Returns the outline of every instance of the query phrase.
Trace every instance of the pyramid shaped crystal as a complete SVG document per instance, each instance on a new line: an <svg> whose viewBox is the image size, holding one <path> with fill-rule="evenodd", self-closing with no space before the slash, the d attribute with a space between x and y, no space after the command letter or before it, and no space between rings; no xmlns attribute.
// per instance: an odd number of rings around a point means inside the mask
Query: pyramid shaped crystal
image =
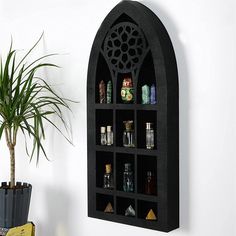
<svg viewBox="0 0 236 236"><path fill-rule="evenodd" d="M150 209L146 217L146 220L157 220L157 218L153 210L151 209Z"/></svg>
<svg viewBox="0 0 236 236"><path fill-rule="evenodd" d="M126 209L125 214L125 216L130 216L134 217L135 215L135 211L131 205Z"/></svg>
<svg viewBox="0 0 236 236"><path fill-rule="evenodd" d="M106 213L114 213L114 211L111 203L109 202L106 207L104 211Z"/></svg>

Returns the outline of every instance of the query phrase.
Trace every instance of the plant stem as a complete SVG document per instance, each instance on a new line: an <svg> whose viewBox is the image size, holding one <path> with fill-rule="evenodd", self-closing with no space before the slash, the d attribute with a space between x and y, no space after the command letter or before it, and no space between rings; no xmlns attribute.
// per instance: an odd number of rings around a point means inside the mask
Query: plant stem
<svg viewBox="0 0 236 236"><path fill-rule="evenodd" d="M8 130L6 127L5 132L6 140L8 148L9 148L10 156L10 188L13 188L15 185L15 137L13 141L10 139L12 139L11 136L12 136L11 133L11 129L9 128Z"/></svg>
<svg viewBox="0 0 236 236"><path fill-rule="evenodd" d="M15 149L13 145L10 149L9 147L10 153L10 163L11 161L10 168L10 186L12 189L15 185Z"/></svg>

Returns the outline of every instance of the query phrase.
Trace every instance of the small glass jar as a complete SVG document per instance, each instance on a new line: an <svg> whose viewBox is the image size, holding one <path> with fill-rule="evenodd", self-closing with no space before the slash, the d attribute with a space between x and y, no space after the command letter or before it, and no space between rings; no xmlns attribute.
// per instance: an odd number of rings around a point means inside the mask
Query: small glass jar
<svg viewBox="0 0 236 236"><path fill-rule="evenodd" d="M107 144L106 133L106 127L101 127L101 131L100 138L101 145L106 145Z"/></svg>
<svg viewBox="0 0 236 236"><path fill-rule="evenodd" d="M113 181L113 177L111 164L106 164L105 167L104 181L103 186L106 189L113 189L114 186Z"/></svg>
<svg viewBox="0 0 236 236"><path fill-rule="evenodd" d="M135 147L135 135L132 125L133 127L133 122L131 119L130 121L126 121L122 122L125 124L125 129L123 133L123 146L126 147Z"/></svg>
<svg viewBox="0 0 236 236"><path fill-rule="evenodd" d="M124 167L123 180L123 191L128 192L133 192L134 190L134 179L133 172L131 168L131 163L125 163Z"/></svg>
<svg viewBox="0 0 236 236"><path fill-rule="evenodd" d="M153 123L147 122L146 125L146 148L149 149L153 149L154 147L154 134Z"/></svg>

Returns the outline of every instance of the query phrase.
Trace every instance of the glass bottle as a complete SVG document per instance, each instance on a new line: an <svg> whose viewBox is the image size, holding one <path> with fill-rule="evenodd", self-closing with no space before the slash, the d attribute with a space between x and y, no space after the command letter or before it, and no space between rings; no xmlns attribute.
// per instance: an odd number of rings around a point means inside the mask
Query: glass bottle
<svg viewBox="0 0 236 236"><path fill-rule="evenodd" d="M124 167L123 180L123 191L128 192L133 192L134 190L134 181L133 172L131 168L131 163L125 163Z"/></svg>
<svg viewBox="0 0 236 236"><path fill-rule="evenodd" d="M123 146L126 147L135 147L135 136L134 131L132 125L133 127L133 120L129 120L131 121L126 121L122 122L125 124L125 129L123 133Z"/></svg>
<svg viewBox="0 0 236 236"><path fill-rule="evenodd" d="M100 136L101 145L106 145L107 144L106 135L106 127L101 127L101 138Z"/></svg>
<svg viewBox="0 0 236 236"><path fill-rule="evenodd" d="M106 164L105 167L104 182L103 187L107 189L113 189L114 185L113 184L113 177L111 164Z"/></svg>
<svg viewBox="0 0 236 236"><path fill-rule="evenodd" d="M152 126L153 126L153 123L147 122L146 125L146 148L149 149L153 149L154 147L154 130Z"/></svg>
<svg viewBox="0 0 236 236"><path fill-rule="evenodd" d="M147 174L145 184L145 194L149 194L153 195L156 194L156 183L155 178L152 172L151 171L147 171Z"/></svg>
<svg viewBox="0 0 236 236"><path fill-rule="evenodd" d="M112 126L107 126L107 145L110 145L108 146L113 145L113 131L111 130Z"/></svg>

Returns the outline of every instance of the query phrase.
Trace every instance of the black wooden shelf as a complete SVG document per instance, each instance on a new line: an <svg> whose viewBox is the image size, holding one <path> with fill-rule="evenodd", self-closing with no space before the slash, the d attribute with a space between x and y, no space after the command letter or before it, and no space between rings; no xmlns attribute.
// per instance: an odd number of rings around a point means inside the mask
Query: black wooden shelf
<svg viewBox="0 0 236 236"><path fill-rule="evenodd" d="M133 104L104 104L96 103L95 105L95 109L113 109L128 110L132 109L137 110L154 110L154 111L158 110L158 105L156 104L153 105L149 104L135 104L135 108Z"/></svg>
<svg viewBox="0 0 236 236"><path fill-rule="evenodd" d="M179 228L179 125L178 80L177 66L173 47L167 31L157 16L141 3L134 1L122 1L106 17L98 31L92 47L88 70L87 92L88 162L88 216L100 219L167 232ZM133 120L134 125L135 147L131 148L123 147L123 136L124 124L125 120ZM134 175L134 192L123 192L123 175L125 163L131 163ZM124 104L121 97L122 80L127 77L132 78L134 99L133 103ZM112 84L112 91L111 104L100 103L99 94L99 85L102 79L107 84L110 80ZM142 104L142 85L155 86L157 103L153 104ZM113 146L101 145L100 130L102 126L112 126L114 137ZM114 181L114 189L103 189L105 166L106 164L111 164ZM154 149L146 149L146 133L145 126L147 122L153 123L154 133ZM155 177L156 187L152 195L146 194L145 181L148 171L152 172ZM131 205L135 211L135 216L125 216L125 211ZM151 209L156 216L157 220L147 220L146 216ZM105 213L104 211L109 202L113 206L113 212Z"/></svg>
<svg viewBox="0 0 236 236"><path fill-rule="evenodd" d="M157 202L158 200L158 196L150 195L135 193L135 192L133 193L121 191L106 189L97 187L96 189L96 193L108 195L114 195L119 197L130 198L134 198L139 200L148 201L152 201Z"/></svg>
<svg viewBox="0 0 236 236"><path fill-rule="evenodd" d="M155 150L145 149L131 148L121 147L109 146L96 145L96 151L113 152L121 153L136 154L152 156L156 156L157 155L157 151Z"/></svg>

